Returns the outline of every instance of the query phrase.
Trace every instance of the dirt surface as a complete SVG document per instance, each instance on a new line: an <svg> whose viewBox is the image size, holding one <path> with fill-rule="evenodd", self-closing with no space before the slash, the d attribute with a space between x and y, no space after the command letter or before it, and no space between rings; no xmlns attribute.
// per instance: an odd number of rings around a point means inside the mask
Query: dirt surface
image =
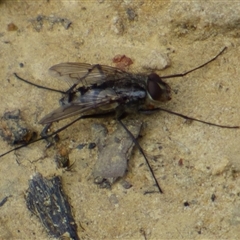
<svg viewBox="0 0 240 240"><path fill-rule="evenodd" d="M208 1L149 1L145 0L133 1L110 1L104 0L76 1L1 1L0 2L1 13L0 48L0 77L1 115L19 108L24 119L33 130L40 133L42 128L38 121L57 106L62 94L51 92L35 88L16 79L12 73L16 72L22 77L38 84L63 90L68 89L68 84L50 77L47 71L52 65L62 62L85 62L112 65L112 59L118 54L125 55L132 59L133 63L129 70L135 72L146 71L153 67L159 69L169 66L166 70L156 72L162 76L183 72L199 65L215 56L225 46L229 47L218 59L207 66L182 78L165 79L172 89L172 100L160 106L189 116L220 124L240 125L239 111L240 107L239 33L239 19L240 4L236 2L229 2L208 3ZM0 158L0 202L8 195L7 201L0 205L0 239L50 239L40 222L27 209L24 196L28 187L28 181L34 172L39 172L45 177L56 175L62 176L64 192L69 196L80 239L237 239L240 235L240 130L223 129L195 122L188 122L181 118L161 112L151 115L128 116L130 118L138 118L145 123L139 142L149 157L156 176L164 192L144 195L145 191L154 189L152 177L141 154L136 148L129 162L129 171L124 179L132 184L131 189L125 189L120 183L116 183L111 190L98 188L93 182L91 175L97 156L97 149L77 148L79 144L88 144L94 142L91 132L91 124L96 123L105 124L110 132L116 128L116 121L111 118L80 121L60 134L60 143L47 150L43 141L19 150ZM75 163L71 171L56 168L54 157L57 148L64 146L70 149L70 161ZM9 144L0 139L1 153L11 149ZM53 130L70 121L69 118L54 125Z"/></svg>

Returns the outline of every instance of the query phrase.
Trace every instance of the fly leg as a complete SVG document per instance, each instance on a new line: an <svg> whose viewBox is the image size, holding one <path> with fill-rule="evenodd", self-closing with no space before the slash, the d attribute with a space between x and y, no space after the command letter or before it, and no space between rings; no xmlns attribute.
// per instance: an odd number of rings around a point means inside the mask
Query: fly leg
<svg viewBox="0 0 240 240"><path fill-rule="evenodd" d="M166 109L158 107L157 108L149 109L139 109L139 111L140 113L149 114L160 111L168 112L166 113L172 114L185 119L188 120L199 122L205 124L212 126L223 128L234 129L239 129L240 127L240 126L221 125L219 124L214 123L205 121L191 117L188 116L183 114L179 113Z"/></svg>
<svg viewBox="0 0 240 240"><path fill-rule="evenodd" d="M35 87L51 91L58 92L64 94L66 93L63 91L62 91L55 89L50 88L36 84L22 78L15 73L14 72L14 76L18 79L28 84L35 86Z"/></svg>
<svg viewBox="0 0 240 240"><path fill-rule="evenodd" d="M163 192L160 186L154 173L154 171L153 171L148 159L147 158L142 148L135 137L133 135L129 130L123 123L119 117L117 120L120 124L122 126L132 139L135 145L136 145L143 156L152 175L155 183L160 193L164 193Z"/></svg>
<svg viewBox="0 0 240 240"><path fill-rule="evenodd" d="M113 116L115 113L115 111L109 111L111 112L96 114L84 115L79 117L68 124L60 128L54 132L50 134L46 134L47 130L47 126L44 127L45 131L45 136L39 138L27 143L14 148L4 153L0 154L0 158L14 151L30 145L39 141L55 136L59 133L75 123L81 119L92 118L104 118L108 116ZM49 124L48 127L49 129Z"/></svg>
<svg viewBox="0 0 240 240"><path fill-rule="evenodd" d="M119 105L116 109L116 118L117 120L120 124L125 130L132 139L134 143L138 148L140 152L143 156L152 175L155 183L160 193L164 193L163 192L159 184L152 168L147 157L142 148L135 137L133 135L129 130L123 123L121 119L124 119L122 118L126 117L126 110L125 106L121 105Z"/></svg>
<svg viewBox="0 0 240 240"><path fill-rule="evenodd" d="M54 134L53 132L54 135L50 134L52 135L50 137L48 133L50 128L52 124L53 123L48 123L43 129L40 135L42 139L44 139L47 143L46 148L47 148L51 147L54 143L55 141L56 143L59 139L59 138L57 133Z"/></svg>

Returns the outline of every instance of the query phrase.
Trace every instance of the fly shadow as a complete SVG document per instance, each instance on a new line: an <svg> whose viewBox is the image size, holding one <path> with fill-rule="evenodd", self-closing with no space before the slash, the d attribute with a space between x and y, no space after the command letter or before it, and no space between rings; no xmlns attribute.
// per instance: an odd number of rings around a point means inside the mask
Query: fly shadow
<svg viewBox="0 0 240 240"><path fill-rule="evenodd" d="M125 125L122 120L128 114L137 112L146 114L158 111L164 111L178 116L188 120L191 120L214 126L223 128L236 129L240 128L240 126L235 126L221 125L194 118L166 109L158 107L156 108L150 108L146 107L147 99L153 102L166 102L171 100L171 87L162 79L182 77L203 67L217 59L228 47L224 47L216 56L199 66L183 73L164 76L160 77L157 73L145 74L136 74L124 71L114 67L99 64L93 65L85 63L77 63L71 62L61 63L53 66L48 70L52 76L70 84L71 87L66 91L62 91L38 85L28 81L20 77L15 73L14 74L18 79L34 86L40 88L61 93L63 96L60 100L61 106L51 112L41 119L38 123L46 125L41 137L35 140L17 147L0 155L1 157L15 150L19 149L28 145L44 139L46 140L60 132L81 119L90 118L103 118L107 116L113 116L125 130L139 150L143 156L150 170L159 192L163 192L153 171L146 155L134 136ZM77 119L50 134L45 133L52 123L76 115L80 115Z"/></svg>

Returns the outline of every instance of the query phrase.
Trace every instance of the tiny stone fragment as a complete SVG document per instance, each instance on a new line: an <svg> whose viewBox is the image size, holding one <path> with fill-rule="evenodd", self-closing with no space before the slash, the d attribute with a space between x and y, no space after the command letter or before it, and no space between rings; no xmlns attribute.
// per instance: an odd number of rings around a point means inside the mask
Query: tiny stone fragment
<svg viewBox="0 0 240 240"><path fill-rule="evenodd" d="M9 112L5 112L3 116L0 120L0 136L11 145L20 144L24 144L29 142L34 138L36 137L36 132L31 131L24 121L23 120L21 116L20 111L19 109Z"/></svg>
<svg viewBox="0 0 240 240"><path fill-rule="evenodd" d="M216 195L214 193L211 195L211 199L213 203L216 199Z"/></svg>
<svg viewBox="0 0 240 240"><path fill-rule="evenodd" d="M62 188L61 179L58 175L49 180L43 177L40 173L36 173L29 181L29 188L26 195L26 200L27 208L34 214L38 217L50 235L56 238L62 238L67 236L73 239L79 240L77 233L77 226L72 215L71 210L70 204L68 202L67 197L64 193Z"/></svg>
<svg viewBox="0 0 240 240"><path fill-rule="evenodd" d="M88 148L89 149L94 149L96 147L96 143L89 143Z"/></svg>
<svg viewBox="0 0 240 240"><path fill-rule="evenodd" d="M124 32L124 25L122 19L118 16L114 16L112 19L111 28L112 32L113 32L118 35L122 35Z"/></svg>
<svg viewBox="0 0 240 240"><path fill-rule="evenodd" d="M117 194L111 194L110 198L109 196L109 200L112 204L116 205L119 204L119 201L117 196L115 195Z"/></svg>
<svg viewBox="0 0 240 240"><path fill-rule="evenodd" d="M20 68L23 68L24 66L24 64L23 63L19 63Z"/></svg>
<svg viewBox="0 0 240 240"><path fill-rule="evenodd" d="M17 31L18 29L18 28L14 23L10 23L9 25L8 23L7 30L10 31Z"/></svg>
<svg viewBox="0 0 240 240"><path fill-rule="evenodd" d="M66 147L65 146L61 146L58 150L56 155L55 156L55 161L58 168L67 168L67 169L71 167L69 157L69 153Z"/></svg>
<svg viewBox="0 0 240 240"><path fill-rule="evenodd" d="M126 12L127 16L130 21L134 21L137 16L136 11L135 13L134 9L130 8L127 8Z"/></svg>
<svg viewBox="0 0 240 240"><path fill-rule="evenodd" d="M33 19L29 21L31 22L33 27L36 31L40 32L44 24L47 23L50 28L51 28L56 24L62 24L62 25L66 30L70 27L72 23L69 19L65 18L63 18L53 15L48 16L40 15Z"/></svg>
<svg viewBox="0 0 240 240"><path fill-rule="evenodd" d="M7 201L10 196L11 198L11 195L9 196L4 197L1 201L0 199L0 207L2 207Z"/></svg>
<svg viewBox="0 0 240 240"><path fill-rule="evenodd" d="M132 186L133 185L129 182L125 180L122 180L121 183L122 187L126 189L130 189Z"/></svg>
<svg viewBox="0 0 240 240"><path fill-rule="evenodd" d="M62 21L61 22L63 26L66 30L70 27L72 23L69 19L64 18L60 20Z"/></svg>
<svg viewBox="0 0 240 240"><path fill-rule="evenodd" d="M115 66L120 69L124 71L128 70L129 66L134 63L133 62L131 59L132 58L130 58L125 55L117 54L118 55L114 56L113 61L114 64L115 62Z"/></svg>
<svg viewBox="0 0 240 240"><path fill-rule="evenodd" d="M146 56L144 56L144 58L142 61L142 67L148 70L162 70L170 66L171 64L171 62L167 54L161 52L157 50L153 50Z"/></svg>
<svg viewBox="0 0 240 240"><path fill-rule="evenodd" d="M92 127L92 131L95 136L98 149L98 158L93 171L93 176L95 180L95 183L101 184L102 183L107 186L106 181L111 185L119 178L124 176L127 170L128 161L131 155L133 147L135 145L133 140L129 134L121 127L123 126L118 125L116 130L110 134L106 134L106 130L105 126L99 124L98 128L95 126L98 124L94 124L94 127ZM141 121L131 120L124 123L133 135L136 139L139 134L141 129L142 123ZM99 130L101 126L102 130Z"/></svg>
<svg viewBox="0 0 240 240"><path fill-rule="evenodd" d="M83 149L86 145L87 144L79 144L76 148L79 150Z"/></svg>

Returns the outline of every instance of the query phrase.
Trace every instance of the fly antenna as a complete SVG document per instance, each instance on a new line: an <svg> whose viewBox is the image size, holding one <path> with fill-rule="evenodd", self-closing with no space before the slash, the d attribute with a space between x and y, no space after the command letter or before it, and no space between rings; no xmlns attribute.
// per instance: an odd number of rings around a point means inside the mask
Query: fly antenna
<svg viewBox="0 0 240 240"><path fill-rule="evenodd" d="M190 73L201 68L202 68L215 60L228 48L226 47L224 47L217 55L210 60L199 66L188 71L183 73L170 75L166 76L161 76L162 79L167 78L181 77L185 76Z"/></svg>

